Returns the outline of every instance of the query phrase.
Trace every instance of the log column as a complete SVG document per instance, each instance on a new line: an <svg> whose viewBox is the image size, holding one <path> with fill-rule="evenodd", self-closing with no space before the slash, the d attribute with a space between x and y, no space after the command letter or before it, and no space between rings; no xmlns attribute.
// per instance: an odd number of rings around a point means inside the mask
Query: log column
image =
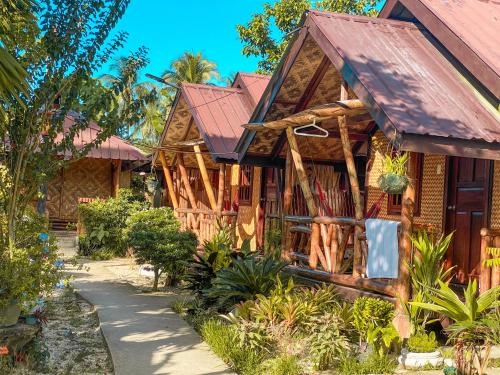
<svg viewBox="0 0 500 375"><path fill-rule="evenodd" d="M403 193L402 198L401 223L401 231L399 243L399 277L396 281L396 316L394 322L397 329L401 337L405 338L409 337L410 331L410 325L409 318L406 314L404 305L410 300L410 280L409 271L407 265L410 262L412 253L412 246L411 239L413 223L413 213L415 201L415 189L413 185L414 177L413 172L415 169L413 165L415 159L410 157L407 169L408 176L411 182Z"/></svg>
<svg viewBox="0 0 500 375"><path fill-rule="evenodd" d="M343 115L338 117L339 130L345 159L349 176L351 191L355 207L355 216L356 220L362 220L364 216L363 211L363 207L356 168L349 138L346 116ZM360 225L355 225L354 234L353 238L354 244L353 272L353 276L358 277L363 273L362 266L362 256L361 243L359 238L363 230ZM341 87L341 91L340 100L348 100L348 88L347 83L343 80Z"/></svg>
<svg viewBox="0 0 500 375"><path fill-rule="evenodd" d="M113 160L112 163L113 168L112 183L112 196L117 198L119 190L120 186L120 180L121 172L122 160Z"/></svg>
<svg viewBox="0 0 500 375"><path fill-rule="evenodd" d="M226 164L219 164L218 194L217 201L217 215L220 216L222 212L224 200L225 185L226 175Z"/></svg>
<svg viewBox="0 0 500 375"><path fill-rule="evenodd" d="M199 145L195 145L193 146L195 153L196 157L202 178L212 210L216 211L217 205L213 189L209 178L207 169L204 162L202 152L201 154L201 149Z"/></svg>
<svg viewBox="0 0 500 375"><path fill-rule="evenodd" d="M159 156L161 162L164 175L166 182L169 195L173 208L176 209L179 207L177 197L174 190L174 186L171 174L166 160L164 151L160 149Z"/></svg>
<svg viewBox="0 0 500 375"><path fill-rule="evenodd" d="M491 288L491 284L492 268L485 266L485 262L489 257L487 250L491 243L491 238L488 229L484 228L480 231L481 235L481 252L480 275L479 279L480 289L481 294Z"/></svg>

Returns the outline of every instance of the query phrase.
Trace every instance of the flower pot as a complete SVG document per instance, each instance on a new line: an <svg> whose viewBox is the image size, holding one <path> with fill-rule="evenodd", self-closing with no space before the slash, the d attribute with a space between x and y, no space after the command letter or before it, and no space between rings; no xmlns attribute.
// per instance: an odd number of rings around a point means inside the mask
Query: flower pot
<svg viewBox="0 0 500 375"><path fill-rule="evenodd" d="M428 353L420 353L408 352L407 350L403 349L398 359L399 364L403 365L407 369L417 369L422 368L426 366L431 366L435 367L442 366L444 362L442 355L439 351L436 351Z"/></svg>
<svg viewBox="0 0 500 375"><path fill-rule="evenodd" d="M399 194L404 192L409 183L409 178L405 175L401 175L393 173L385 173L380 176L378 180L378 184L380 189L384 192L390 194Z"/></svg>
<svg viewBox="0 0 500 375"><path fill-rule="evenodd" d="M0 327L7 327L12 326L16 324L19 318L21 310L19 306L17 304L13 303L9 305L8 305L4 308L0 308Z"/></svg>
<svg viewBox="0 0 500 375"><path fill-rule="evenodd" d="M37 317L31 316L27 316L25 319L25 323L29 325L36 325L38 322L36 318Z"/></svg>

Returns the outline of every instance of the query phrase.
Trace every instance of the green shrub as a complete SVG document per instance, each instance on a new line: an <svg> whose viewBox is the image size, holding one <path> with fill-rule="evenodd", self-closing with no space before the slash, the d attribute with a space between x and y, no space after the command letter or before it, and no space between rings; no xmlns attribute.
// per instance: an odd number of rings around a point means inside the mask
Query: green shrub
<svg viewBox="0 0 500 375"><path fill-rule="evenodd" d="M50 293L61 276L60 269L63 264L57 261L57 247L55 238L48 234L48 221L30 210L17 221L15 248L11 249L12 258L7 249L0 250L0 308L14 301L26 310L30 309L30 304L37 300L41 294ZM0 226L5 225L4 217L0 216Z"/></svg>
<svg viewBox="0 0 500 375"><path fill-rule="evenodd" d="M171 306L172 309L176 314L183 315L185 314L189 306L189 302L187 300L183 299L184 300L176 300Z"/></svg>
<svg viewBox="0 0 500 375"><path fill-rule="evenodd" d="M124 232L126 228L126 221L129 217L133 213L147 208L147 203L138 201L136 199L128 189L120 189L119 193L117 198L111 198L104 200L99 199L88 203L79 204L78 208L79 218L85 229L85 235L79 237L79 252L81 255L90 256L93 252L98 251L105 250L119 256L123 256L127 249L127 244Z"/></svg>
<svg viewBox="0 0 500 375"><path fill-rule="evenodd" d="M434 332L427 334L425 332L421 332L411 336L408 340L408 351L416 353L427 353L434 352L437 348L438 345L436 340L436 336Z"/></svg>
<svg viewBox="0 0 500 375"><path fill-rule="evenodd" d="M240 374L245 375L254 375L264 358L261 353L253 349L242 347L238 344L238 339L236 331L233 327L213 319L205 322L201 327L200 332L203 338L211 348L215 354L216 354Z"/></svg>
<svg viewBox="0 0 500 375"><path fill-rule="evenodd" d="M166 275L166 282L164 286L175 285L183 275L189 258L193 256L197 246L197 238L195 234L191 232L180 232L180 224L176 218L172 209L168 208L157 208L144 211L139 211L133 214L127 221L127 236L129 245L133 248L137 263L142 264L147 263L153 265L154 275L154 280L153 289L157 291L159 276Z"/></svg>
<svg viewBox="0 0 500 375"><path fill-rule="evenodd" d="M387 327L391 324L394 317L394 305L387 301L381 299L368 297L358 297L355 301L353 307L353 324L359 334L360 338L366 341L368 331L370 326L377 327Z"/></svg>
<svg viewBox="0 0 500 375"><path fill-rule="evenodd" d="M299 375L303 373L302 367L299 362L299 358L294 355L282 355L265 361L264 362L259 369L259 373L267 375Z"/></svg>
<svg viewBox="0 0 500 375"><path fill-rule="evenodd" d="M380 356L376 353L372 353L365 359L360 359L355 356L347 356L342 358L338 367L337 368L337 373L344 375L352 375L375 374L392 374L396 368L397 364L394 358L387 356Z"/></svg>
<svg viewBox="0 0 500 375"><path fill-rule="evenodd" d="M276 280L280 277L280 273L287 263L269 256L260 258L256 255L251 255L244 258L234 260L231 266L218 272L216 277L212 283L212 288L206 292L209 298L213 298L218 300L220 307L228 304L233 305L242 301L253 300L258 294L267 295L276 287Z"/></svg>

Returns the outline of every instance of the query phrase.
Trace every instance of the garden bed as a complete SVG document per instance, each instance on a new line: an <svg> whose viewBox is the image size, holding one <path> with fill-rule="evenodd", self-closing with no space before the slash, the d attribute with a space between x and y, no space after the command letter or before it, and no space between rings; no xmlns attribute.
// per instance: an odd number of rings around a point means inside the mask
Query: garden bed
<svg viewBox="0 0 500 375"><path fill-rule="evenodd" d="M106 374L113 374L113 365L104 339L101 332L98 319L93 306L75 294L70 287L65 289L56 289L51 297L46 302L48 317L47 323L42 326L42 332L28 348L26 355L13 369L9 369L7 373L14 375L71 374L87 375ZM4 371L0 367L0 373Z"/></svg>

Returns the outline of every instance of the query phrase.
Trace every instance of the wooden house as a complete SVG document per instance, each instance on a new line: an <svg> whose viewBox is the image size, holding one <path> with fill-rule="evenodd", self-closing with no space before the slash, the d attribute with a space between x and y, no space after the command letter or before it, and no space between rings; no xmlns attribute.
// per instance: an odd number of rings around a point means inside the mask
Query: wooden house
<svg viewBox="0 0 500 375"><path fill-rule="evenodd" d="M308 11L260 101L236 148L240 163L273 166L285 165L285 184L282 210L284 234L283 256L291 261L290 271L302 276L337 283L343 291L352 295L373 292L396 298L397 310L402 313L401 302L410 298L409 276L404 262L413 256L410 236L416 228L448 233L455 230L454 240L448 252L448 264L457 266L456 283L465 283L469 277L479 277L481 291L500 284L500 268L484 268L482 262L487 256L486 247L500 244L500 236L500 49L493 43L500 29L500 5L492 2L428 0L388 1L378 18L373 18L315 11ZM366 245L365 218L374 216L400 221L399 244L399 277L395 279L366 279L366 262L369 250ZM407 170L412 182L401 195L381 194L377 181L381 171L381 154L375 146L383 149L390 142L411 155ZM313 124L321 128L315 131L299 128Z"/></svg>
<svg viewBox="0 0 500 375"><path fill-rule="evenodd" d="M182 83L179 88L153 161L154 165L162 168L165 183L167 204L174 208L184 228L192 230L197 234L201 243L212 238L217 229L218 219L231 227L236 246L240 246L243 240L250 239L254 248L257 244L257 227L259 222L262 169L258 167L238 165L234 148L243 131L241 125L247 123L270 77L253 74L238 73L231 87L223 87L206 84L196 84Z"/></svg>
<svg viewBox="0 0 500 375"><path fill-rule="evenodd" d="M90 150L84 158L73 160L50 181L47 187L46 207L50 223L54 229L65 229L68 223L76 223L78 214L77 210L79 202L84 202L99 198L107 198L115 195L120 187L130 187L131 169L139 163L148 162L149 158L138 149L117 136L111 136L98 146ZM101 129L96 123L90 122L88 127L75 135L73 143L76 150L80 150L88 144L94 142ZM66 133L80 116L74 112L68 112L63 125ZM72 154L68 151L58 157L67 158L72 158ZM62 140L62 134L58 137Z"/></svg>

